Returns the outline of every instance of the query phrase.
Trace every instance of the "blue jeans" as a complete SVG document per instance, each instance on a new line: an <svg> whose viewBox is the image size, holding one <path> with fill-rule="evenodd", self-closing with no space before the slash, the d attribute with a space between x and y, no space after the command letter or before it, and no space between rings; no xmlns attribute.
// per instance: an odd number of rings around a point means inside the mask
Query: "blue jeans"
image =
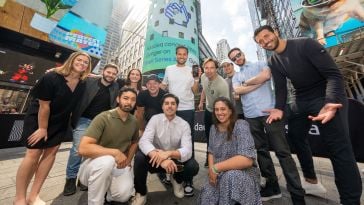
<svg viewBox="0 0 364 205"><path fill-rule="evenodd" d="M72 147L70 150L69 158L68 159L66 173L66 177L67 179L72 178L77 178L77 176L82 159L82 157L78 155L78 149L81 139L92 120L87 118L81 117L78 122L77 126L73 131L73 142Z"/></svg>

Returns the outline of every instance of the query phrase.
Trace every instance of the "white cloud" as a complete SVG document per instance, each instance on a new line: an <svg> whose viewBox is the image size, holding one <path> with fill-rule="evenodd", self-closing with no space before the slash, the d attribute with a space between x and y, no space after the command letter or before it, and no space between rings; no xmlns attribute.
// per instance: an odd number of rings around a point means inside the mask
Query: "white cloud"
<svg viewBox="0 0 364 205"><path fill-rule="evenodd" d="M216 52L216 46L218 41L222 39L226 39L231 47L238 47L245 51L247 58L253 61L257 60L255 43L252 39L252 29L251 20L249 12L248 5L246 0L201 0L202 20L203 34L213 51Z"/></svg>

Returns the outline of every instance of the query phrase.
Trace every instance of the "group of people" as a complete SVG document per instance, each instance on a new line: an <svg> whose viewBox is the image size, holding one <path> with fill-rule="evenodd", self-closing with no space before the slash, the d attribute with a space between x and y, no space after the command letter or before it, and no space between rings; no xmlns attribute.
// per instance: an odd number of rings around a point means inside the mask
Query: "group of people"
<svg viewBox="0 0 364 205"><path fill-rule="evenodd" d="M219 204L245 204L258 205L265 201L282 196L269 150L273 149L282 168L293 205L305 204L305 195L327 192L316 176L311 152L307 139L308 132L313 121L317 123L324 141L329 150L341 203L345 205L359 204L362 190L361 180L349 139L347 119L347 106L342 76L331 57L317 41L307 38L284 40L269 26L262 26L255 31L254 40L263 48L274 52L267 62L248 62L239 47L231 49L226 60L220 63L227 78L221 77L218 73L219 63L210 57L205 60L197 75L192 75L192 68L186 65L189 50L183 46L176 47L176 64L167 67L162 81L155 75L149 75L146 80L146 87L142 87L142 76L139 69L131 69L126 81L116 81L119 70L115 64L107 64L102 71L102 76L90 76L91 60L88 54L81 52L74 52L63 65L45 74L30 91L33 98L25 118L23 140L28 150L17 172L15 205L46 204L39 197L40 190L54 162L56 154L70 124L73 130L73 143L67 164L66 181L63 194L67 196L75 193L78 185L81 190L88 190L88 204L102 204L106 201L129 202L133 205L145 205L147 200L147 173L165 173L176 197L194 196L193 178L199 171L199 165L194 157L194 94L198 94L200 82L202 87L198 109L202 110L205 104L204 118L207 143L206 164L208 175L197 202L202 205ZM299 174L286 139L283 119L284 115L288 122L288 135L296 151L303 173L303 179ZM288 79L294 90L287 105L287 87ZM265 186L260 186L260 175L266 179ZM34 175L34 181L28 196L27 189ZM241 68L237 73L234 69L234 63Z"/></svg>

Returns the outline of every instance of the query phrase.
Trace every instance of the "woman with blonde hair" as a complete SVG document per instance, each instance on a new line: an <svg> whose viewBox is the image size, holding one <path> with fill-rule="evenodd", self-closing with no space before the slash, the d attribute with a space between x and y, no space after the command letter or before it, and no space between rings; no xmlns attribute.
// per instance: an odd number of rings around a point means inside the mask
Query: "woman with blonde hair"
<svg viewBox="0 0 364 205"><path fill-rule="evenodd" d="M41 188L49 172L53 165L57 151L66 134L67 128L71 114L84 91L85 87L83 80L87 77L91 70L91 58L87 53L81 52L73 52L62 66L56 68L52 71L47 73L37 81L36 85L32 88L31 94L33 98L29 106L24 122L22 137L23 142L27 148L25 156L18 169L16 180L16 194L14 204L19 205L42 205L46 203L38 197ZM34 174L34 181L27 199L26 197L27 189Z"/></svg>

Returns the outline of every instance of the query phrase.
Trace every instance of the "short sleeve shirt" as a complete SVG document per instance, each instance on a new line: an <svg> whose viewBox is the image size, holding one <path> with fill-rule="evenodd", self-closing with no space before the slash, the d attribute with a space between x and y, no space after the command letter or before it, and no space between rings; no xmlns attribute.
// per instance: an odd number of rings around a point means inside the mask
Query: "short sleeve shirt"
<svg viewBox="0 0 364 205"><path fill-rule="evenodd" d="M149 91L147 90L142 91L138 94L136 104L137 107L144 107L144 118L147 123L153 115L158 114L163 112L161 102L162 97L167 93L164 90L160 89L159 88L158 95L154 97L150 95Z"/></svg>
<svg viewBox="0 0 364 205"><path fill-rule="evenodd" d="M194 95L192 91L192 87L194 83L194 81L191 71L192 73L192 68L188 66L180 67L175 66L177 65L170 65L172 66L168 66L165 70L165 75L162 83L168 85L169 92L175 95L179 98L179 103L178 110L193 110L194 108Z"/></svg>
<svg viewBox="0 0 364 205"><path fill-rule="evenodd" d="M201 82L206 98L206 109L210 112L212 112L213 108L213 103L216 98L221 97L225 97L229 99L230 99L229 89L227 83L222 77L218 75L215 79L211 81L203 74L201 77Z"/></svg>
<svg viewBox="0 0 364 205"><path fill-rule="evenodd" d="M97 144L104 147L118 149L122 152L126 152L132 142L136 142L139 140L139 136L138 129L139 131L139 126L135 117L130 113L125 122L120 118L117 111L118 107L101 113L95 117L92 121L85 134L85 136L91 137L97 140Z"/></svg>

